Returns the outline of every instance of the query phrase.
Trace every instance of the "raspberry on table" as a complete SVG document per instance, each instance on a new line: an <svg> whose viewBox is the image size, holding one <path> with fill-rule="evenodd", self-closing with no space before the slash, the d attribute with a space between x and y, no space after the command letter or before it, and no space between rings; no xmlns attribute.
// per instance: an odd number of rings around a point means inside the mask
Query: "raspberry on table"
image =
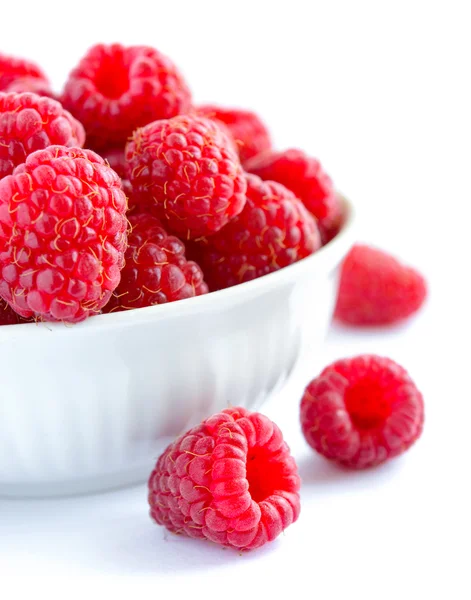
<svg viewBox="0 0 471 600"><path fill-rule="evenodd" d="M264 415L241 408L230 408L212 416L174 441L159 458L149 480L149 500L151 517L157 523L176 533L183 533L194 538L207 539L219 544L243 550L255 549L274 539L298 518L300 510L300 480L295 462L279 428Z"/></svg>
<svg viewBox="0 0 471 600"><path fill-rule="evenodd" d="M0 52L0 91L4 91L17 80L25 78L38 80L43 83L47 83L48 80L41 68L31 61L20 58L2 54Z"/></svg>
<svg viewBox="0 0 471 600"><path fill-rule="evenodd" d="M201 265L210 289L214 291L236 285L262 276L287 266L315 252L321 245L319 233L315 220L291 191L276 182L264 181L254 175L247 175L247 200L243 211L219 232L213 235L196 240L192 247L195 258Z"/></svg>
<svg viewBox="0 0 471 600"><path fill-rule="evenodd" d="M92 151L60 146L51 146L27 156L25 163L17 167L12 174L0 180L0 295L21 317L52 321L76 322L99 312L107 302L120 281L120 271L123 266L127 235L126 200L118 175L106 165L104 160Z"/></svg>
<svg viewBox="0 0 471 600"><path fill-rule="evenodd" d="M406 371L391 359L372 355L365 355L352 358L339 360L326 368L306 388L301 403L301 420L302 430L309 445L325 457L336 461L349 468L360 469L375 466L406 451L418 438L422 431L424 419L424 406L422 396Z"/></svg>
<svg viewBox="0 0 471 600"><path fill-rule="evenodd" d="M213 233L219 230L242 211L245 203L246 181L238 158L231 143L223 132L213 121L201 117L181 115L169 120L157 121L135 131L131 140L126 147L126 158L135 201L143 211L151 210L161 221L165 228L186 240Z"/></svg>
<svg viewBox="0 0 471 600"><path fill-rule="evenodd" d="M87 133L87 144L95 149L124 144L135 129L158 119L167 119L189 110L191 102L191 94L181 74L171 60L153 48L145 46L131 46L98 44L92 47L81 60L77 67L70 74L62 96L62 103L72 114L82 122Z"/></svg>
<svg viewBox="0 0 471 600"><path fill-rule="evenodd" d="M412 268L404 265L390 255L378 249L359 244L353 247L343 263L335 313L335 318L344 323L352 325L388 325L404 320L419 310L425 300L427 293L426 283L422 275Z"/></svg>
<svg viewBox="0 0 471 600"><path fill-rule="evenodd" d="M125 265L121 273L121 281L103 312L113 312L155 305L189 298L207 293L208 289L203 279L203 273L195 262L187 260L185 256L185 245L177 238L166 233L158 219L149 214L136 214L128 217L132 228L128 236L128 246L125 256Z"/></svg>
<svg viewBox="0 0 471 600"><path fill-rule="evenodd" d="M85 135L82 125L65 110L60 103L50 98L30 93L6 93L0 92L0 178L12 173L15 167L25 162L28 155L35 151L47 148L52 145L75 146L82 146L85 140Z"/></svg>
<svg viewBox="0 0 471 600"><path fill-rule="evenodd" d="M254 156L271 148L271 140L269 132L267 128L258 115L251 111L235 108L229 108L212 105L204 105L196 108L196 114L205 117L213 119L219 123L223 123L232 136L236 144L242 164Z"/></svg>
<svg viewBox="0 0 471 600"><path fill-rule="evenodd" d="M331 240L338 232L342 224L343 212L341 201L335 190L330 178L324 171L318 160L309 156L300 149L289 149L281 152L276 151L266 152L255 157L244 165L246 170L259 176L265 180L274 180L284 185L300 198L308 210L316 217L324 244Z"/></svg>

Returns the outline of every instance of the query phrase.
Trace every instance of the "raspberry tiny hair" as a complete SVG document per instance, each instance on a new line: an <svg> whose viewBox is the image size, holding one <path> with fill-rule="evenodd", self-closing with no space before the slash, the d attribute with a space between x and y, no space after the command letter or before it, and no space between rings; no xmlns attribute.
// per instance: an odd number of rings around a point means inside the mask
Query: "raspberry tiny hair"
<svg viewBox="0 0 471 600"><path fill-rule="evenodd" d="M284 185L300 198L308 210L316 217L324 244L331 240L338 232L341 226L343 217L343 208L339 197L336 192L331 179L325 172L317 159L308 155L304 151L292 148L284 151L271 151L265 152L248 161L244 166L246 170L259 176L265 180L274 180Z"/></svg>
<svg viewBox="0 0 471 600"><path fill-rule="evenodd" d="M271 148L271 140L269 132L266 126L257 114L251 111L237 108L231 108L212 105L203 105L196 108L196 114L215 120L225 126L230 133L236 143L241 161L243 164L252 157Z"/></svg>
<svg viewBox="0 0 471 600"><path fill-rule="evenodd" d="M75 146L82 146L85 140L85 134L82 125L63 108L60 103L50 98L31 93L6 93L0 92L0 178L12 173L14 168L25 161L28 155L35 151L40 150L52 145Z"/></svg>
<svg viewBox="0 0 471 600"><path fill-rule="evenodd" d="M89 150L59 146L51 146L28 155L24 164L17 166L12 175L0 179L0 295L21 317L52 321L76 322L99 312L107 302L120 281L120 271L124 264L127 232L126 197L121 187L121 180L100 156Z"/></svg>
<svg viewBox="0 0 471 600"><path fill-rule="evenodd" d="M409 317L420 309L427 297L427 286L424 278L419 272L412 268L404 265L391 255L381 250L366 245L356 244L347 256L342 267L335 316L337 320L350 325L358 326L387 325L399 322Z"/></svg>
<svg viewBox="0 0 471 600"><path fill-rule="evenodd" d="M33 62L22 58L6 55L0 53L0 91L6 90L16 81L20 79L37 80L47 84L48 80L45 74L40 67Z"/></svg>
<svg viewBox="0 0 471 600"><path fill-rule="evenodd" d="M320 236L315 220L291 191L276 182L264 181L254 175L247 175L247 200L243 211L218 233L196 240L192 247L193 257L201 264L207 282L212 291L229 287L260 277L301 260L316 251L321 245Z"/></svg>
<svg viewBox="0 0 471 600"><path fill-rule="evenodd" d="M124 46L120 44L97 44L90 49L70 74L61 99L64 106L83 123L87 133L87 144L96 149L124 143L136 128L158 119L167 119L190 110L191 94L183 77L171 60L154 48L146 46Z"/></svg>
<svg viewBox="0 0 471 600"><path fill-rule="evenodd" d="M165 228L186 240L215 233L241 212L245 203L246 180L232 143L221 129L210 119L189 115L182 115L169 120L159 120L135 131L131 139L126 146L126 158L129 176L133 190L133 199L142 211L150 211L160 219Z"/></svg>
<svg viewBox="0 0 471 600"><path fill-rule="evenodd" d="M423 397L405 369L390 359L373 355L362 355L357 357L339 360L324 369L306 388L301 403L301 426L306 440L317 452L350 468L359 469L375 466L406 451L421 435L424 419L424 408Z"/></svg>
<svg viewBox="0 0 471 600"><path fill-rule="evenodd" d="M214 415L178 438L161 455L150 477L148 487L151 518L157 523L176 533L182 533L194 538L206 539L222 545L244 550L255 549L274 539L298 518L300 510L300 480L295 462L279 428L264 415L241 408L230 408Z"/></svg>
<svg viewBox="0 0 471 600"><path fill-rule="evenodd" d="M129 221L132 228L128 236L128 245L125 256L125 265L121 273L121 281L103 312L113 312L150 306L189 298L207 293L208 289L199 266L195 262L185 259L185 244L174 236L168 235L157 218L149 214L134 214L129 216Z"/></svg>

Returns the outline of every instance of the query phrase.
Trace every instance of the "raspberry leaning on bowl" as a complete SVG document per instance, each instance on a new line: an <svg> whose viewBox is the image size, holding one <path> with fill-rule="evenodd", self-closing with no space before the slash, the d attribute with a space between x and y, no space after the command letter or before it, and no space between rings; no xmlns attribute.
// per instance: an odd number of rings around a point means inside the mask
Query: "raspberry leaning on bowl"
<svg viewBox="0 0 471 600"><path fill-rule="evenodd" d="M0 178L12 173L15 166L25 162L27 156L36 150L40 150L52 145L75 146L82 146L85 140L85 135L82 125L65 110L60 103L50 98L30 93L0 93Z"/></svg>
<svg viewBox="0 0 471 600"><path fill-rule="evenodd" d="M358 469L375 466L407 450L418 438L422 431L424 419L424 406L422 396L406 371L390 359L372 355L365 355L349 359L340 360L327 367L306 388L301 403L301 420L302 430L307 441L317 452L350 468Z"/></svg>
<svg viewBox="0 0 471 600"><path fill-rule="evenodd" d="M162 222L166 229L186 239L212 234L220 229L241 212L245 203L246 181L238 158L231 142L219 127L211 120L199 117L182 115L169 120L157 121L135 131L131 140L126 147L126 157L134 198L142 210L151 210Z"/></svg>
<svg viewBox="0 0 471 600"><path fill-rule="evenodd" d="M420 309L428 293L426 283L422 275L412 268L405 266L390 255L378 249L363 245L356 245L352 249L343 263L335 314L336 319L349 325L386 325L395 323L405 319Z"/></svg>
<svg viewBox="0 0 471 600"><path fill-rule="evenodd" d="M105 164L104 160L92 151L58 146L52 146L28 156L25 163L17 167L12 174L0 180L0 295L21 316L53 321L77 322L99 312L119 283L126 245L126 200L118 175Z"/></svg>
<svg viewBox="0 0 471 600"><path fill-rule="evenodd" d="M191 94L182 76L170 59L153 48L145 46L123 46L119 44L106 45L99 44L92 47L69 76L62 97L62 103L71 113L83 123L87 133L87 143L95 149L118 144L123 144L136 128L158 119L167 119L190 110Z"/></svg>
<svg viewBox="0 0 471 600"><path fill-rule="evenodd" d="M306 207L317 219L323 242L327 244L339 231L343 218L341 202L336 193L330 177L324 172L318 160L309 156L300 149L289 149L281 152L267 152L255 157L244 165L246 170L259 176L265 180L274 180L284 185L300 198Z"/></svg>
<svg viewBox="0 0 471 600"><path fill-rule="evenodd" d="M136 214L129 217L132 229L128 237L128 246L125 256L125 266L121 273L121 281L103 312L112 312L150 306L184 299L204 294L208 291L207 286L203 280L203 273L196 263L185 258L185 246L178 238L168 235L157 218L149 214Z"/></svg>
<svg viewBox="0 0 471 600"><path fill-rule="evenodd" d="M234 219L219 232L211 236L198 239L192 248L195 258L201 265L210 289L216 290L225 288L257 278L287 266L311 254L321 246L319 233L315 220L291 191L276 182L264 181L254 175L247 175L247 201L242 213Z"/></svg>
<svg viewBox="0 0 471 600"><path fill-rule="evenodd" d="M246 550L257 548L272 540L297 519L300 511L300 481L296 465L278 427L263 415L240 408L230 408L212 416L180 437L168 447L158 460L149 480L149 500L151 517L159 524L176 533L183 533L191 537L207 539L220 544Z"/></svg>
<svg viewBox="0 0 471 600"><path fill-rule="evenodd" d="M17 80L25 78L38 80L42 82L48 82L47 78L43 71L33 62L20 58L2 54L0 52L0 91L6 90L9 86Z"/></svg>
<svg viewBox="0 0 471 600"><path fill-rule="evenodd" d="M196 113L201 116L209 118L224 124L232 136L237 146L240 158L243 163L254 156L271 148L271 140L269 132L265 125L257 115L251 111L234 108L227 108L211 105L204 105L196 108Z"/></svg>

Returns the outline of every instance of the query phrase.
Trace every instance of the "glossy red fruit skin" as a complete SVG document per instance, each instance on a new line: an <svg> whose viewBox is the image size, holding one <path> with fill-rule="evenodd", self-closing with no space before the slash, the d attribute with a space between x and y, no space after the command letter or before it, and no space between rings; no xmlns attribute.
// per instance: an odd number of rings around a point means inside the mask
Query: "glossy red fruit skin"
<svg viewBox="0 0 471 600"><path fill-rule="evenodd" d="M35 151L44 149L52 145L81 147L85 140L85 133L82 125L65 110L60 103L50 98L31 93L0 92L0 178L12 173L15 167L25 162L28 155Z"/></svg>
<svg viewBox="0 0 471 600"><path fill-rule="evenodd" d="M264 181L254 175L247 175L247 202L242 212L219 232L213 235L196 240L191 249L192 255L202 267L209 286L212 291L229 287L255 279L301 260L316 251L321 245L320 235L315 220L291 191L276 182Z"/></svg>
<svg viewBox="0 0 471 600"><path fill-rule="evenodd" d="M127 235L126 200L118 175L96 154L89 150L59 146L51 146L28 156L25 163L17 167L12 174L0 180L0 296L22 317L50 321L77 322L99 312L106 304L120 280L120 271L123 266Z"/></svg>
<svg viewBox="0 0 471 600"><path fill-rule="evenodd" d="M300 480L295 462L279 428L264 415L241 408L230 408L214 415L181 436L171 444L159 458L148 482L150 513L153 520L173 532L207 540L241 550L255 549L274 539L298 518L300 510Z"/></svg>
<svg viewBox="0 0 471 600"><path fill-rule="evenodd" d="M154 48L146 46L124 46L120 44L97 44L90 49L70 74L61 98L62 103L77 118L83 123L87 133L87 144L97 150L115 145L124 145L127 139L136 128L158 119L166 119L188 111L191 103L191 94L187 85L181 74L171 60Z"/></svg>
<svg viewBox="0 0 471 600"><path fill-rule="evenodd" d="M342 267L337 302L335 310L335 318L339 321L349 325L358 326L372 326L391 325L407 319L421 308L427 296L427 287L425 279L418 271L401 263L391 255L381 250L366 245L356 244L345 259Z"/></svg>
<svg viewBox="0 0 471 600"><path fill-rule="evenodd" d="M300 411L302 431L308 444L323 456L351 469L361 469L376 466L406 451L421 436L424 420L424 404L422 395L406 371L391 359L372 355L363 355L352 358L339 360L327 367L307 386L302 399Z"/></svg>
<svg viewBox="0 0 471 600"><path fill-rule="evenodd" d="M241 212L245 204L246 181L239 159L234 150L233 145L224 132L211 120L189 115L182 115L169 120L157 121L135 131L126 148L126 158L129 178L132 184L134 200L141 211L150 211L159 219L167 230L186 240L217 232Z"/></svg>
<svg viewBox="0 0 471 600"><path fill-rule="evenodd" d="M209 118L223 124L230 133L237 147L242 164L243 164L251 158L271 148L271 138L268 129L258 115L251 111L237 108L230 108L213 105L203 105L196 108L196 114Z"/></svg>
<svg viewBox="0 0 471 600"><path fill-rule="evenodd" d="M113 312L138 308L182 300L207 293L208 289L199 266L195 262L187 260L185 256L185 246L182 241L166 232L158 219L149 214L136 214L129 216L131 228L128 238L128 246L125 257L125 265L121 273L121 281L103 312Z"/></svg>

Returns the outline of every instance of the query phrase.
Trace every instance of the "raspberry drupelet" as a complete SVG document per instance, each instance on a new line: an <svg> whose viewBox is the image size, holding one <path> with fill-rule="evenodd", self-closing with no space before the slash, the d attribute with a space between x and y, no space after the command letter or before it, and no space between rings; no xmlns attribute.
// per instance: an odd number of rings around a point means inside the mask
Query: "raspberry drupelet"
<svg viewBox="0 0 471 600"><path fill-rule="evenodd" d="M181 74L171 60L154 48L145 46L125 46L118 44L107 45L99 44L92 47L81 60L77 67L70 74L62 96L62 103L72 114L82 122L86 130L88 145L96 149L123 144L136 128L158 119L167 119L190 110L191 94Z"/></svg>
<svg viewBox="0 0 471 600"><path fill-rule="evenodd" d="M99 312L107 302L120 281L120 271L123 266L127 232L126 199L118 175L96 154L91 151L60 146L52 146L28 156L25 163L17 167L12 174L0 180L0 296L22 317L53 321L76 322Z"/></svg>
<svg viewBox="0 0 471 600"><path fill-rule="evenodd" d="M151 517L159 524L176 533L183 533L191 537L205 539L242 550L255 549L274 539L298 518L300 510L300 480L295 462L279 428L264 415L241 408L230 408L212 416L180 437L168 447L158 460L149 480L149 500Z"/></svg>
<svg viewBox="0 0 471 600"><path fill-rule="evenodd" d="M126 157L129 177L133 188L133 199L143 211L152 211L161 221L165 228L186 240L215 233L241 212L245 203L246 182L239 159L231 142L223 131L211 120L199 117L182 115L169 120L156 121L134 132L132 139L126 146Z"/></svg>
<svg viewBox="0 0 471 600"><path fill-rule="evenodd" d="M128 246L125 256L126 263L121 273L121 281L103 312L113 312L166 303L193 297L207 293L208 289L203 279L203 273L196 263L185 258L185 246L179 239L166 233L158 219L149 214L136 214L128 217L132 228L128 238Z"/></svg>
<svg viewBox="0 0 471 600"><path fill-rule="evenodd" d="M85 140L85 133L82 125L65 110L60 103L50 98L31 93L2 93L0 95L0 178L10 174L17 165L24 163L28 155L35 151L44 149L51 145L74 146L82 146Z"/></svg>
<svg viewBox="0 0 471 600"><path fill-rule="evenodd" d="M424 406L422 396L406 371L390 359L372 355L364 355L353 358L339 360L326 368L307 387L301 402L301 425L306 440L317 452L350 468L359 469L375 466L407 450L418 438L422 431L424 419Z"/></svg>
<svg viewBox="0 0 471 600"><path fill-rule="evenodd" d="M363 326L388 325L402 321L418 311L425 301L427 294L427 288L425 280L415 269L402 264L392 256L376 248L358 244L352 248L342 266L340 282L335 314L337 320L350 325Z"/></svg>
<svg viewBox="0 0 471 600"><path fill-rule="evenodd" d="M220 123L223 123L232 136L237 147L242 164L254 156L271 148L271 141L269 131L258 115L251 111L240 109L223 107L212 105L205 105L195 108L198 115L210 118Z"/></svg>
<svg viewBox="0 0 471 600"><path fill-rule="evenodd" d="M300 198L308 210L316 217L324 244L331 240L338 232L341 226L343 217L342 205L330 178L324 171L318 160L309 156L300 149L289 149L281 152L275 151L263 153L244 164L246 170L259 176L265 180L274 180L284 185Z"/></svg>
<svg viewBox="0 0 471 600"><path fill-rule="evenodd" d="M20 79L37 80L43 84L48 83L47 77L46 76L40 67L31 61L20 58L7 55L0 53L0 91L8 90L9 87L16 81Z"/></svg>
<svg viewBox="0 0 471 600"><path fill-rule="evenodd" d="M195 259L201 266L211 291L230 287L257 278L287 266L315 252L321 245L320 236L315 220L293 193L277 182L265 181L254 175L247 175L247 201L242 213L234 219L219 233L196 240L192 247Z"/></svg>

